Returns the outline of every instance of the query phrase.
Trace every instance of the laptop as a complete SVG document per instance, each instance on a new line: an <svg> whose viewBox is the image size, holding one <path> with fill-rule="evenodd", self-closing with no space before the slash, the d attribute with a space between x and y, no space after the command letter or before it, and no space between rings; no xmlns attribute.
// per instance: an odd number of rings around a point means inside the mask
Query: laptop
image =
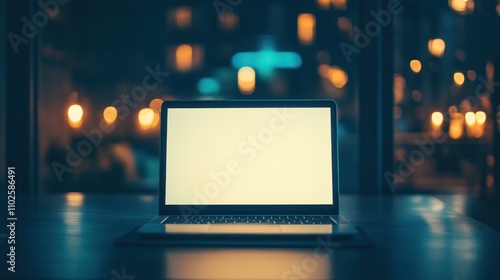
<svg viewBox="0 0 500 280"><path fill-rule="evenodd" d="M339 214L337 126L337 106L334 100L249 100L223 101L205 100L201 101L166 101L162 104L161 117L161 138L159 208L159 215L138 229L139 234L147 236L188 236L203 240L215 236L242 239L253 237L273 238L314 236L353 237L358 230Z"/></svg>

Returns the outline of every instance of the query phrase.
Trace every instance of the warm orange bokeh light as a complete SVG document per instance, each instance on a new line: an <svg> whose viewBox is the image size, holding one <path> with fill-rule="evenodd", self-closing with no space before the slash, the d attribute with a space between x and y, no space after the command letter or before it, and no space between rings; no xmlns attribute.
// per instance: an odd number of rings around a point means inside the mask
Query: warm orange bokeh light
<svg viewBox="0 0 500 280"><path fill-rule="evenodd" d="M415 73L419 73L421 71L422 65L420 61L418 60L411 60L410 62L410 66L411 70Z"/></svg>
<svg viewBox="0 0 500 280"><path fill-rule="evenodd" d="M316 20L314 15L306 13L298 15L298 38L300 42L304 45L310 45L314 41L315 31L315 24Z"/></svg>
<svg viewBox="0 0 500 280"><path fill-rule="evenodd" d="M84 199L84 195L82 193L76 192L70 192L66 194L66 202L67 206L73 207L77 207L81 206Z"/></svg>
<svg viewBox="0 0 500 280"><path fill-rule="evenodd" d="M479 111L475 113L476 122L479 124L484 124L486 122L487 118L486 113L482 111Z"/></svg>
<svg viewBox="0 0 500 280"><path fill-rule="evenodd" d="M452 116L452 118L450 122L449 131L448 133L451 139L458 139L462 137L464 129L464 118L462 114L458 113L457 113Z"/></svg>
<svg viewBox="0 0 500 280"><path fill-rule="evenodd" d="M179 72L186 72L190 70L191 70L193 62L193 50L191 46L187 44L182 44L177 47L176 52L176 67Z"/></svg>
<svg viewBox="0 0 500 280"><path fill-rule="evenodd" d="M346 10L347 8L347 0L331 0L332 4L333 7L338 10Z"/></svg>
<svg viewBox="0 0 500 280"><path fill-rule="evenodd" d="M436 126L441 126L443 122L444 118L442 113L440 112L433 112L431 116L431 120L433 125Z"/></svg>
<svg viewBox="0 0 500 280"><path fill-rule="evenodd" d="M394 91L394 100L395 104L398 104L402 102L404 98L404 92L406 85L406 81L403 76L399 75L401 74L396 73L394 76L393 93Z"/></svg>
<svg viewBox="0 0 500 280"><path fill-rule="evenodd" d="M474 0L449 0L449 4L450 8L459 14L464 15L468 13L472 13L474 11L474 7L475 5Z"/></svg>
<svg viewBox="0 0 500 280"><path fill-rule="evenodd" d="M118 113L116 108L112 106L108 106L108 107L104 109L103 113L103 117L106 123L110 124L114 123L117 117Z"/></svg>
<svg viewBox="0 0 500 280"><path fill-rule="evenodd" d="M318 6L319 7L324 10L328 10L330 8L330 4L331 0L318 0L316 1Z"/></svg>
<svg viewBox="0 0 500 280"><path fill-rule="evenodd" d="M255 71L253 68L246 66L241 68L240 68L238 72L238 85L239 89L243 94L248 95L253 93L255 89L256 80L256 76Z"/></svg>
<svg viewBox="0 0 500 280"><path fill-rule="evenodd" d="M221 18L220 16L219 24L221 27L223 29L228 31L233 30L238 26L239 18L235 13L230 12L226 12Z"/></svg>
<svg viewBox="0 0 500 280"><path fill-rule="evenodd" d="M449 0L449 5L451 9L458 13L463 14L466 10L467 6L467 0Z"/></svg>
<svg viewBox="0 0 500 280"><path fill-rule="evenodd" d="M465 115L465 120L466 124L470 126L474 124L476 122L476 118L474 113L472 112L467 112Z"/></svg>
<svg viewBox="0 0 500 280"><path fill-rule="evenodd" d="M160 118L161 107L163 102L163 100L158 98L151 100L150 104L149 102L149 106L154 112L154 117L152 122L150 126L152 127L156 127L158 125Z"/></svg>
<svg viewBox="0 0 500 280"><path fill-rule="evenodd" d="M456 85L461 86L465 81L465 77L463 73L459 72L455 72L453 78L454 76L454 81Z"/></svg>
<svg viewBox="0 0 500 280"><path fill-rule="evenodd" d="M486 74L488 79L493 80L494 73L495 69L494 64L490 61L488 61L486 65Z"/></svg>
<svg viewBox="0 0 500 280"><path fill-rule="evenodd" d="M150 128L153 124L155 112L150 108L143 108L145 109L141 109L138 114L138 118L139 124L142 129L146 129Z"/></svg>
<svg viewBox="0 0 500 280"><path fill-rule="evenodd" d="M163 101L162 99L157 98L152 100L151 100L149 104L149 107L155 111L155 112L160 113L161 109L161 108Z"/></svg>
<svg viewBox="0 0 500 280"><path fill-rule="evenodd" d="M477 75L476 71L472 70L468 70L467 73L467 77L470 79L468 80L475 81L477 77Z"/></svg>
<svg viewBox="0 0 500 280"><path fill-rule="evenodd" d="M330 69L330 66L325 64L322 64L318 66L318 73L319 73L321 77L326 78L328 78Z"/></svg>
<svg viewBox="0 0 500 280"><path fill-rule="evenodd" d="M342 69L337 67L332 67L330 73L329 79L332 84L337 88L342 88L347 84L348 80L348 76L346 72Z"/></svg>
<svg viewBox="0 0 500 280"><path fill-rule="evenodd" d="M83 117L83 109L80 105L76 104L72 104L68 109L68 122L71 127L77 128L81 126Z"/></svg>
<svg viewBox="0 0 500 280"><path fill-rule="evenodd" d="M438 38L436 39L432 39L428 41L428 49L431 55L435 56L436 57L442 57L445 51L446 45L443 39Z"/></svg>
<svg viewBox="0 0 500 280"><path fill-rule="evenodd" d="M329 80L336 88L343 88L347 83L349 79L349 78L346 72L341 68L337 66L330 66L325 64L321 64L318 68L318 72L320 75L322 77Z"/></svg>
<svg viewBox="0 0 500 280"><path fill-rule="evenodd" d="M339 17L337 21L338 28L339 30L349 34L352 28L352 24L351 20L347 17Z"/></svg>
<svg viewBox="0 0 500 280"><path fill-rule="evenodd" d="M191 8L186 6L178 7L175 13L175 20L177 27L181 28L182 29L190 27L191 23L192 14L191 12Z"/></svg>

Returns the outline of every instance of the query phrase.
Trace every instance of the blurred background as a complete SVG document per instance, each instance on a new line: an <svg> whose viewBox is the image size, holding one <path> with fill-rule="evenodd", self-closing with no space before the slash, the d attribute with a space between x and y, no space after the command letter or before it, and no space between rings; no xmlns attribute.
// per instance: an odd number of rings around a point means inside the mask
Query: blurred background
<svg viewBox="0 0 500 280"><path fill-rule="evenodd" d="M192 1L119 1L73 0L48 13L48 23L39 30L38 93L39 174L40 190L46 192L99 191L156 192L158 187L159 151L159 121L160 105L163 100L195 99L331 98L339 103L340 186L342 192L358 192L360 188L360 145L372 139L360 139L359 127L360 105L365 100L359 95L360 51L389 23L393 26L392 57L386 61L393 64L392 82L394 90L385 92L392 101L394 152L394 172L385 171L384 177L394 179L393 190L401 192L486 192L495 186L495 130L500 119L494 98L495 59L500 48L500 0L389 1L388 6L372 11L373 20L360 27L359 16L366 2L357 0L263 1L234 0Z"/></svg>

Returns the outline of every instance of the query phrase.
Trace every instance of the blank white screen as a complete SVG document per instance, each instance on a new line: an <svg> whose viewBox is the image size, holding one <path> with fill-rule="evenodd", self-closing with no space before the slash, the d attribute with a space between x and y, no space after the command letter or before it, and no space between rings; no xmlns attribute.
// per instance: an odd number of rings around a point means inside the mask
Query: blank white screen
<svg viewBox="0 0 500 280"><path fill-rule="evenodd" d="M332 153L330 108L169 108L167 120L166 175L166 204L176 205L181 204L193 205L244 204L268 205L279 204L333 204Z"/></svg>

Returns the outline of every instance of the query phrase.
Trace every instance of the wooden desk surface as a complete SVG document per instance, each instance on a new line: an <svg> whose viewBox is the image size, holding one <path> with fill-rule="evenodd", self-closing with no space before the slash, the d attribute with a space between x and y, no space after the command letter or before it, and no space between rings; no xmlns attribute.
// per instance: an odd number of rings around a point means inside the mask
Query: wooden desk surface
<svg viewBox="0 0 500 280"><path fill-rule="evenodd" d="M134 227L145 223L156 214L156 197L151 195L111 194L73 194L43 195L36 197L17 196L16 253L16 273L6 272L6 239L0 239L2 267L2 279L112 279L196 279L200 278L221 279L437 279L445 280L480 279L500 279L500 233L458 212L434 197L429 195L341 196L341 214L354 224L363 228L378 244L376 248L348 249L338 249L328 252L320 247L303 249L285 248L208 248L118 247L113 245L113 241ZM5 227L0 233L6 233Z"/></svg>

